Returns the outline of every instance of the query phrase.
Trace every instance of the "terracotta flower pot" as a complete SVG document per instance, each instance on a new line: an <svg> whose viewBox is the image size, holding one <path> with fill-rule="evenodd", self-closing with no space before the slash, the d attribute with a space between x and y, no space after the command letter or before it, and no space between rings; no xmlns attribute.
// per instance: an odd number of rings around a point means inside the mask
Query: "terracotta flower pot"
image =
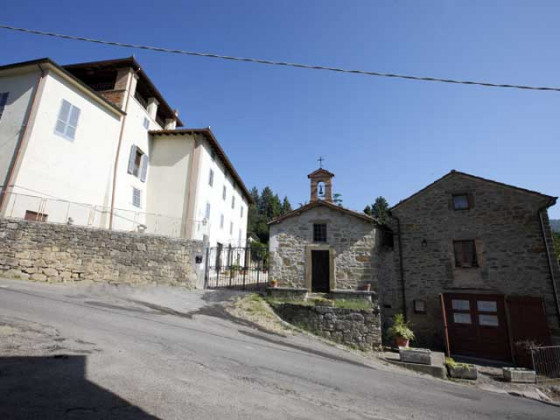
<svg viewBox="0 0 560 420"><path fill-rule="evenodd" d="M277 287L277 282L276 280L272 280L269 282L269 286L273 288Z"/></svg>
<svg viewBox="0 0 560 420"><path fill-rule="evenodd" d="M397 347L409 347L409 340L402 337L395 337L395 339Z"/></svg>

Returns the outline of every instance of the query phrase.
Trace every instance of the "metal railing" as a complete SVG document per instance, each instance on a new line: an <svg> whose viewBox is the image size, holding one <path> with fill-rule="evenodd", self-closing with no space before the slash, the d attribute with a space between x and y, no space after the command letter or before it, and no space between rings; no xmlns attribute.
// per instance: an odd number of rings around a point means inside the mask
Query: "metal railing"
<svg viewBox="0 0 560 420"><path fill-rule="evenodd" d="M560 383L560 346L540 346L540 347L531 347L531 355L533 367L536 373L537 383L547 383L551 382Z"/></svg>
<svg viewBox="0 0 560 420"><path fill-rule="evenodd" d="M216 288L231 288L244 290L251 289L264 289L268 282L268 262L267 253L262 251L257 252L249 247L218 246L207 248L206 253L205 282L205 288L215 289Z"/></svg>
<svg viewBox="0 0 560 420"><path fill-rule="evenodd" d="M3 216L9 218L15 218L54 223L109 229L110 208L106 207L70 201L57 198L10 192L6 194L5 202L6 206ZM114 208L113 231L142 232L172 237L180 237L182 220L178 218L157 214Z"/></svg>

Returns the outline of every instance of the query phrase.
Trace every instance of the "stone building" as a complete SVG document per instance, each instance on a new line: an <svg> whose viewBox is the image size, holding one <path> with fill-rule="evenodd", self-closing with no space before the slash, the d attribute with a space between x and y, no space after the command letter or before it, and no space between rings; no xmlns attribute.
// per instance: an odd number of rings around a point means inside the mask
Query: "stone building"
<svg viewBox="0 0 560 420"><path fill-rule="evenodd" d="M417 336L416 346L443 348L447 342L452 353L493 359L518 361L521 356L517 342L531 340L541 344L549 344L560 339L559 317L560 311L556 286L554 280L559 278L558 264L554 257L547 208L555 204L557 198L455 171L449 173L392 208L394 239L394 274L391 281L381 285L380 300L384 318L389 319L395 312L405 312Z"/></svg>
<svg viewBox="0 0 560 420"><path fill-rule="evenodd" d="M334 204L332 194L332 179L335 175L324 169L318 169L307 176L311 182L311 190L310 203L269 222L270 230L270 278L278 281L278 288L298 292L347 292L370 288L375 291L378 287L383 257L381 250L382 230L376 220L362 213L355 212Z"/></svg>

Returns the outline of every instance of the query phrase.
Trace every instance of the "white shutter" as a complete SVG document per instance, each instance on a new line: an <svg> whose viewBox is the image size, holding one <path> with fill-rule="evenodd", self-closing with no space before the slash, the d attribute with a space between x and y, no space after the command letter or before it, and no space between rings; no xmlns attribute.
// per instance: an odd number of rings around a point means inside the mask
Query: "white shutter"
<svg viewBox="0 0 560 420"><path fill-rule="evenodd" d="M145 154L143 154L141 160L141 171L140 180L143 182L147 181L146 180L148 165L148 156Z"/></svg>
<svg viewBox="0 0 560 420"><path fill-rule="evenodd" d="M137 146L132 144L129 159L128 168L128 172L129 174L133 174L134 172L134 166L136 154Z"/></svg>

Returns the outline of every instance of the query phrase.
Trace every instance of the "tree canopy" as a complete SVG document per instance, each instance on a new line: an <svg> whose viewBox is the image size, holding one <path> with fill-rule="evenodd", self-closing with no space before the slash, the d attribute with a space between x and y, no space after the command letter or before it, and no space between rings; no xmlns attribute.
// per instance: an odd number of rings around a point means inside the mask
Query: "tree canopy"
<svg viewBox="0 0 560 420"><path fill-rule="evenodd" d="M253 235L260 242L264 244L268 243L269 235L267 222L275 218L292 211L292 206L287 196L281 201L278 195L273 192L271 188L267 186L260 193L256 187L252 187L251 195L255 203L249 207L248 220L248 233Z"/></svg>
<svg viewBox="0 0 560 420"><path fill-rule="evenodd" d="M383 196L380 196L375 199L375 202L371 205L367 205L364 210L364 213L370 216L374 217L382 224L387 224L390 218L389 213L389 204Z"/></svg>

